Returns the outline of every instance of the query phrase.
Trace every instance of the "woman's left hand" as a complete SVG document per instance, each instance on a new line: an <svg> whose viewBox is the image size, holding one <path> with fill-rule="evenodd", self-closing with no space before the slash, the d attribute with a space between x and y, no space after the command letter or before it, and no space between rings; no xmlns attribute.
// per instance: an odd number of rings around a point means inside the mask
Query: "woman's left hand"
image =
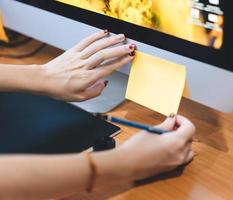
<svg viewBox="0 0 233 200"><path fill-rule="evenodd" d="M103 90L107 85L107 81L102 79L133 60L136 46L132 44L123 45L122 42L124 42L126 38L123 34L108 37L108 31L101 31L90 36L79 43L74 47L55 59L44 65L42 67L45 72L44 87L45 95L58 99L69 101L82 101L93 98L100 95ZM115 46L115 45L120 44L122 45Z"/></svg>

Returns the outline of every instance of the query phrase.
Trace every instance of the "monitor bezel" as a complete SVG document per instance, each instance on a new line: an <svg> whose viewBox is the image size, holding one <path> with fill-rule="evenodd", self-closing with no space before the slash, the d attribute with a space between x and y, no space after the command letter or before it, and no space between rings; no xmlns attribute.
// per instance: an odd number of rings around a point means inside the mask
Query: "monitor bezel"
<svg viewBox="0 0 233 200"><path fill-rule="evenodd" d="M96 27L102 29L107 29L114 33L120 33L124 32L126 36L130 38L155 47L159 48L194 59L219 67L223 69L229 70L233 72L233 46L232 48L233 40L231 37L233 32L233 28L231 25L231 19L233 19L231 11L231 5L230 1L224 1L223 7L224 15L224 37L223 44L221 49L216 49L201 45L160 32L120 20L87 10L52 0L15 0L27 4L71 19Z"/></svg>

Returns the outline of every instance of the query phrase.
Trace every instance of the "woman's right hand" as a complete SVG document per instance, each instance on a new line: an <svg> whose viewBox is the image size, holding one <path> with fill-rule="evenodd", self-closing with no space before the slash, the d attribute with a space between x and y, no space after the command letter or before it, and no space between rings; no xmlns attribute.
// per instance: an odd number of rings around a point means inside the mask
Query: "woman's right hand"
<svg viewBox="0 0 233 200"><path fill-rule="evenodd" d="M160 174L160 173L172 170L181 165L188 163L193 159L194 155L192 148L192 143L195 131L195 126L186 118L182 116L177 116L173 117L169 117L161 124L156 127L170 131L167 133L162 135L158 135L142 131L138 134L134 136L114 150L110 151L102 152L93 155L99 171L99 178L102 183L107 180L110 185L111 181L115 182L117 180L121 182L132 181L148 178Z"/></svg>
<svg viewBox="0 0 233 200"><path fill-rule="evenodd" d="M157 135L142 131L138 134L134 136L122 145L119 150L124 152L125 156L126 164L128 164L128 168L131 172L131 176L133 180L143 179L152 176L168 171L172 170L181 165L188 163L193 159L194 155L192 148L192 143L195 131L195 126L186 118L182 116L177 116L173 117L169 117L160 125L156 127L163 129L171 131L162 135Z"/></svg>

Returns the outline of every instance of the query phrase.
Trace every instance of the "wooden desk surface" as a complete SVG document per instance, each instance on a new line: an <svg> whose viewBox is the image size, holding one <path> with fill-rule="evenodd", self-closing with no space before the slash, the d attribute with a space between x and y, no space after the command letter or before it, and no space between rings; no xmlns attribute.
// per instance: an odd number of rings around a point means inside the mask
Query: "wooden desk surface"
<svg viewBox="0 0 233 200"><path fill-rule="evenodd" d="M233 199L233 113L228 114L222 113L186 99L182 99L179 113L191 119L195 124L197 128L197 137L202 141L199 143L194 143L194 150L198 153L193 162L183 169L176 170L163 176L157 177L154 181L145 183L145 184L128 190L130 186L119 186L106 189L106 193L96 193L89 196L85 194L78 194L76 199L103 199L105 198L113 200L152 200L156 199L161 200L218 200L225 199L229 200ZM150 124L159 124L163 119L161 115L136 104L127 101L111 112L114 116L123 117L127 119ZM60 50L48 46L42 51L35 56L30 58L19 60L0 58L0 63L30 64L35 63L43 63L60 54ZM0 47L0 53L19 53L35 47L39 43L35 41L32 44L11 50ZM136 132L134 129L122 126L122 133L116 137L119 143L128 138Z"/></svg>

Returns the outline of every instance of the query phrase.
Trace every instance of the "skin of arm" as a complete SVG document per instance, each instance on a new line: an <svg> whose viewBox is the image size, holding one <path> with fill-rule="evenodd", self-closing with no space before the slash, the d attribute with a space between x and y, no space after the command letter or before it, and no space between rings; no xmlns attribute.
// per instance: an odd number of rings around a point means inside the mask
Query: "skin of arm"
<svg viewBox="0 0 233 200"><path fill-rule="evenodd" d="M90 177L90 169L86 155L82 153L81 154L50 156L35 155L29 156L24 155L12 156L0 156L0 169L1 173L0 186L0 199L34 199L41 199L60 198L74 194L78 190L85 191ZM115 167L118 161L123 154L117 151L110 151L103 153L97 153L93 154L93 157L98 157L101 161L101 166L98 164L100 168L103 172L96 186L102 183L106 180L105 177L111 177L111 179L123 177L118 171L121 166L118 164L117 168ZM129 179L129 175L126 175L124 180ZM116 159L108 159L113 155Z"/></svg>
<svg viewBox="0 0 233 200"><path fill-rule="evenodd" d="M45 84L44 86L45 79L45 75L41 67L36 65L22 65L20 66L18 65L0 64L0 91L15 91L24 92L39 93L43 93L44 90L45 92Z"/></svg>

